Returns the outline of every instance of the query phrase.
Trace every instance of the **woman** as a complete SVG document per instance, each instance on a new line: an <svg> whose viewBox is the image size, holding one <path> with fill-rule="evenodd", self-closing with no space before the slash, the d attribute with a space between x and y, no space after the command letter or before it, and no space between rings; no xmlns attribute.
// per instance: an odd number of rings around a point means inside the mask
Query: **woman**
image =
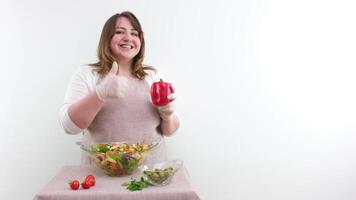
<svg viewBox="0 0 356 200"><path fill-rule="evenodd" d="M165 106L161 107L157 107L152 104L150 100L150 86L153 81L157 81L158 77L156 72L152 67L144 66L142 63L144 58L145 48L145 42L142 29L140 23L134 14L126 11L112 16L108 19L103 28L98 47L98 62L90 65L81 67L73 76L66 93L65 99L60 111L60 122L66 133L71 134L83 133L82 144L88 144L98 142L137 140L158 137L168 136L175 132L179 126L179 119L175 112L175 92L168 96L170 102ZM148 162L154 162L167 160L165 144L162 137L162 141L158 148L149 155ZM83 153L82 160L83 164L90 163L89 156Z"/></svg>

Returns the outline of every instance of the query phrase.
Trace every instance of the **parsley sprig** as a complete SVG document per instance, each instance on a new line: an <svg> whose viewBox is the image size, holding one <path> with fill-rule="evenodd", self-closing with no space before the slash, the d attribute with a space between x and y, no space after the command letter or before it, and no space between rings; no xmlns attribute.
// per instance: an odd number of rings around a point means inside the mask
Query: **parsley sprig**
<svg viewBox="0 0 356 200"><path fill-rule="evenodd" d="M121 185L127 188L125 189L127 189L133 192L134 191L138 191L148 187L150 185L151 185L148 181L143 178L145 177L141 177L139 181L137 181L137 180L133 178L132 177L130 182L125 182Z"/></svg>

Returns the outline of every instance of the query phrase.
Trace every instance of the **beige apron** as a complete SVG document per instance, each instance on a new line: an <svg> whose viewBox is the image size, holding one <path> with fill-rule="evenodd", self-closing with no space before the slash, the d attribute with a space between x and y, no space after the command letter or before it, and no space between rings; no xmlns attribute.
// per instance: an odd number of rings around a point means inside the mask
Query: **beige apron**
<svg viewBox="0 0 356 200"><path fill-rule="evenodd" d="M159 131L160 119L158 111L152 104L150 98L150 85L144 80L129 78L128 83L129 87L126 94L123 98L106 100L102 108L96 116L92 123L84 133L83 140L83 145L88 145L92 143L103 142L137 141L138 140L147 139L157 137L162 137L160 145L149 153L146 159L146 163L158 162L167 160L165 141ZM82 164L86 164L90 163L89 155L84 151L82 154Z"/></svg>

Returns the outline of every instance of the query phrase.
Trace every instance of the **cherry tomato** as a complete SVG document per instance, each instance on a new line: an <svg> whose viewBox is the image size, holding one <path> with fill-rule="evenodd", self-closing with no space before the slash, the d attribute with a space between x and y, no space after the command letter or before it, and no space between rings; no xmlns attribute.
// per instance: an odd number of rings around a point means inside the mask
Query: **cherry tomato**
<svg viewBox="0 0 356 200"><path fill-rule="evenodd" d="M79 188L80 184L81 183L77 180L71 180L73 181L69 181L71 182L69 183L72 190L77 190Z"/></svg>
<svg viewBox="0 0 356 200"><path fill-rule="evenodd" d="M85 181L90 183L91 186L95 186L96 182L95 177L92 175L88 175L87 177L86 175Z"/></svg>
<svg viewBox="0 0 356 200"><path fill-rule="evenodd" d="M87 189L89 189L91 187L91 183L89 181L85 181L81 184L82 186L82 188Z"/></svg>

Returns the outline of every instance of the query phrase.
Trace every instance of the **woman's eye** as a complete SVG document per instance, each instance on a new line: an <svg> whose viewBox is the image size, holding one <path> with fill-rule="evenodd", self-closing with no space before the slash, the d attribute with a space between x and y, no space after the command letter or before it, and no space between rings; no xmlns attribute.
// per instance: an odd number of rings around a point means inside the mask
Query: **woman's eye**
<svg viewBox="0 0 356 200"><path fill-rule="evenodd" d="M123 34L125 32L121 31L116 31L116 34Z"/></svg>
<svg viewBox="0 0 356 200"><path fill-rule="evenodd" d="M130 34L137 37L138 37L138 33L133 32L133 33Z"/></svg>

